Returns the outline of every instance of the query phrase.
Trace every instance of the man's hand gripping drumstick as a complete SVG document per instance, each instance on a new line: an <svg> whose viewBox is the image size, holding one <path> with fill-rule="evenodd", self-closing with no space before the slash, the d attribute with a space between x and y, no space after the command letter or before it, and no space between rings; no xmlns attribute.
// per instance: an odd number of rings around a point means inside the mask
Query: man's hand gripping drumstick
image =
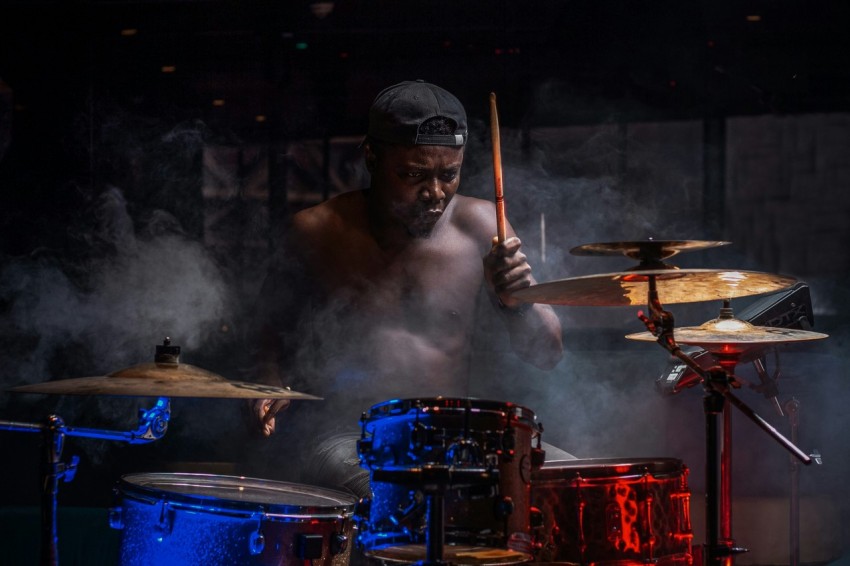
<svg viewBox="0 0 850 566"><path fill-rule="evenodd" d="M250 401L248 409L249 413L248 417L254 431L258 434L264 437L270 437L275 431L276 426L275 417L279 412L289 407L291 401L288 399L256 399Z"/></svg>
<svg viewBox="0 0 850 566"><path fill-rule="evenodd" d="M500 144L500 133L495 93L489 93L491 133L494 175L497 234L493 239L490 252L485 259L485 276L499 299L500 304L511 309L517 309L524 304L511 298L510 293L529 286L533 283L530 266L528 265L526 255L519 251L522 243L516 236L508 238L503 185Z"/></svg>

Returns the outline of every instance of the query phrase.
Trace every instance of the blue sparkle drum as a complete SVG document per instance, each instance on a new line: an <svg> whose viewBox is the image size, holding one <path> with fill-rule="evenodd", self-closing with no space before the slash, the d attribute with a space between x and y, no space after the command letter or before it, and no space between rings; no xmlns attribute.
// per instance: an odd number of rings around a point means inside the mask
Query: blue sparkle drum
<svg viewBox="0 0 850 566"><path fill-rule="evenodd" d="M349 494L311 486L243 477L180 473L142 473L123 476L115 489L121 503L110 511L110 525L121 530L120 561L121 566L179 565L260 565L264 566L301 565L308 561L315 565L344 566L349 563L354 524L352 517L356 499Z"/></svg>
<svg viewBox="0 0 850 566"><path fill-rule="evenodd" d="M534 443L540 436L534 413L528 408L511 403L475 399L438 397L434 398L392 400L372 406L362 419L363 437L358 446L362 466L371 472L370 486L372 494L367 517L359 526L359 540L368 556L383 562L416 562L426 558L428 489L440 491L444 506L444 559L453 564L506 564L526 562L532 559L529 507L532 470L542 466L543 452Z"/></svg>

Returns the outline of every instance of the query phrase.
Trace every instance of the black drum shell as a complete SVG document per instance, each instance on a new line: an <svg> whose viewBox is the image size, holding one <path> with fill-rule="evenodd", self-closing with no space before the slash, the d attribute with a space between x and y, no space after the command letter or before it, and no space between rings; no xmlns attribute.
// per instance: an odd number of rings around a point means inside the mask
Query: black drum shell
<svg viewBox="0 0 850 566"><path fill-rule="evenodd" d="M530 558L529 505L531 473L536 464L532 455L539 432L534 414L530 409L511 403L474 399L437 397L433 398L394 400L376 405L364 416L364 438L360 450L362 465L372 471L371 491L372 495L368 522L361 527L360 539L368 555L393 561L400 556L410 557L410 549L402 547L424 543L426 517L422 485L433 470L450 466L457 483L445 488L445 540L448 545L505 549L512 547L523 554L523 561ZM478 454L468 460L452 458L452 448L465 445ZM477 471L495 469L494 479L489 482L474 480ZM505 497L510 501L511 512L503 516ZM391 470L396 480L380 481ZM415 508L408 516L399 510ZM453 555L453 562L464 562Z"/></svg>

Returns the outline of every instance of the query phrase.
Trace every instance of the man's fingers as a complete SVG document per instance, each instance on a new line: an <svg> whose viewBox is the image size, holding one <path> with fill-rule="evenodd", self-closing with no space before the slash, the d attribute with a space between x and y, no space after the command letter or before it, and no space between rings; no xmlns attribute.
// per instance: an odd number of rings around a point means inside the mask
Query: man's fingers
<svg viewBox="0 0 850 566"><path fill-rule="evenodd" d="M286 399L277 399L275 400L265 400L262 406L264 414L261 413L262 419L262 423L265 425L274 419L275 415L281 410L288 407L290 403L290 401Z"/></svg>
<svg viewBox="0 0 850 566"><path fill-rule="evenodd" d="M266 419L264 418L262 422L261 432L264 437L270 437L274 433L276 424L274 416L270 418Z"/></svg>
<svg viewBox="0 0 850 566"><path fill-rule="evenodd" d="M521 246L521 242L518 237L514 236L508 238L503 242L499 242L497 237L492 238L492 246L491 253L495 253L496 255L503 256L510 255L516 252Z"/></svg>

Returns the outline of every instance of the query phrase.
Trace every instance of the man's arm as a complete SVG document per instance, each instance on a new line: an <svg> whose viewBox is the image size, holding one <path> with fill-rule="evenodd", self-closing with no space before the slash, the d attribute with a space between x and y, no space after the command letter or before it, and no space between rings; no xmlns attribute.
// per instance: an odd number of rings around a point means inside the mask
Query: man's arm
<svg viewBox="0 0 850 566"><path fill-rule="evenodd" d="M295 250L296 239L290 230L281 249L273 257L260 291L253 319L255 324L253 336L253 379L257 382L278 387L287 387L292 379L290 366L298 347L298 325L304 305L309 303L303 263ZM274 433L276 426L275 413L290 406L287 400L255 399L248 404L248 426L255 432L266 437Z"/></svg>
<svg viewBox="0 0 850 566"><path fill-rule="evenodd" d="M562 334L560 321L550 305L523 303L512 297L511 293L536 283L526 256L521 250L521 242L508 221L507 226L507 239L500 243L493 235L497 231L495 205L490 201L456 195L455 200L459 210L457 221L461 229L484 247L489 243L489 249L483 249L483 267L485 283L491 301L500 312L509 334L512 348L522 360L542 369L551 369L559 362L563 354Z"/></svg>
<svg viewBox="0 0 850 566"><path fill-rule="evenodd" d="M483 258L485 279L492 299L497 307L509 333L512 347L519 357L525 361L542 369L551 369L560 361L563 351L561 323L550 305L524 303L511 297L511 293L536 283L526 256L521 250L521 241L510 230L510 237L501 243L494 237L489 253Z"/></svg>

